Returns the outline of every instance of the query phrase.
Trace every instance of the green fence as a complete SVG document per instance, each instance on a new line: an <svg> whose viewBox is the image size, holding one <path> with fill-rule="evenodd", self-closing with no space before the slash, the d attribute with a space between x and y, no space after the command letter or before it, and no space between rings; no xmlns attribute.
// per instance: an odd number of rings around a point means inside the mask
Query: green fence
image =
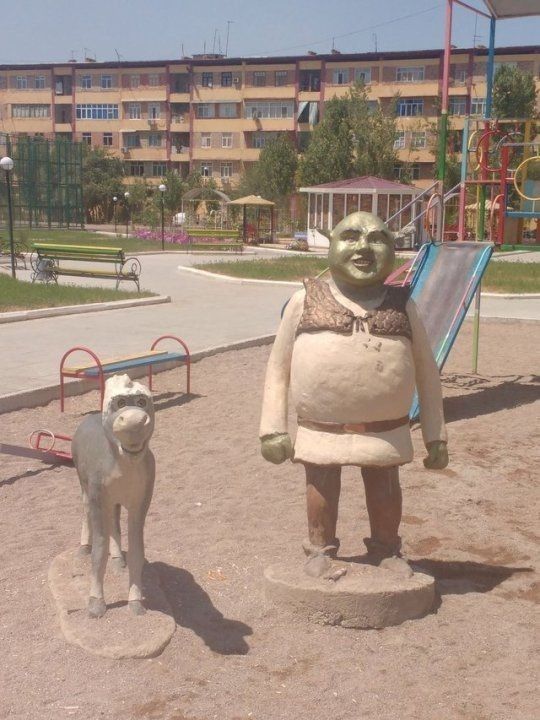
<svg viewBox="0 0 540 720"><path fill-rule="evenodd" d="M15 164L11 174L12 188L13 219L16 226L84 227L84 215L82 191L82 144L59 138L52 140L37 136L13 136L0 134L0 154L11 156ZM0 223L7 226L8 216L6 179L0 172Z"/></svg>

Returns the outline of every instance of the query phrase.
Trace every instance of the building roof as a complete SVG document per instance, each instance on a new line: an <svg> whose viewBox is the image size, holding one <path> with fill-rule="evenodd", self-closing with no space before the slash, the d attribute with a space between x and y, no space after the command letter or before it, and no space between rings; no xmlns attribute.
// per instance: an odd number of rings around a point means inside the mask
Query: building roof
<svg viewBox="0 0 540 720"><path fill-rule="evenodd" d="M412 185L407 185L393 181L380 178L373 176L361 176L354 178L340 180L309 187L300 188L300 192L329 192L333 191L346 192L361 192L372 193L376 192L400 194L419 194L421 190Z"/></svg>
<svg viewBox="0 0 540 720"><path fill-rule="evenodd" d="M114 60L95 62L68 62L19 63L0 64L0 71L31 69L38 68L43 69L64 68L67 72L72 68L85 70L111 68L125 69L134 68L159 68L171 65L176 66L184 66L188 69L204 66L237 66L243 64L276 64L320 60L329 63L341 63L350 61L369 62L377 62L387 60L414 59L434 59L443 57L443 49L433 49L429 50L393 51L382 51L362 53L340 53L286 56L229 57L217 59L213 58L186 57L173 59L118 61ZM540 52L540 45L496 47L496 55L535 54ZM452 50L452 56L472 53L478 57L487 56L489 50L481 48L457 48ZM515 0L521 4L528 1L532 7L538 0ZM497 0L488 0L493 4ZM507 0L507 5L512 4Z"/></svg>
<svg viewBox="0 0 540 720"><path fill-rule="evenodd" d="M492 15L497 19L514 18L529 16L540 15L540 9L538 0L484 0L484 3Z"/></svg>

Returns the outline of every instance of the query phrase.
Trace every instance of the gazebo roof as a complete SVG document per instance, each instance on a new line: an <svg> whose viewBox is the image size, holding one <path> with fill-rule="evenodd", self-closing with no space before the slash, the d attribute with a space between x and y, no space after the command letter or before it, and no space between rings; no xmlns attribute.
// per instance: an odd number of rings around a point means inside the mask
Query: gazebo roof
<svg viewBox="0 0 540 720"><path fill-rule="evenodd" d="M215 195L221 202L228 203L230 198L224 193L216 189L203 186L194 188L186 192L183 196L183 200L193 200L197 199L208 200L212 199L209 195Z"/></svg>
<svg viewBox="0 0 540 720"><path fill-rule="evenodd" d="M540 10L538 0L483 0L492 16L498 19L523 17L528 16L540 15Z"/></svg>
<svg viewBox="0 0 540 720"><path fill-rule="evenodd" d="M408 185L372 176L361 176L359 177L335 181L314 186L300 188L300 192L318 192L373 193L378 192L400 194L419 194L421 190L412 185Z"/></svg>
<svg viewBox="0 0 540 720"><path fill-rule="evenodd" d="M228 202L229 205L248 206L246 205L255 206L274 206L274 203L265 199L260 196L250 195Z"/></svg>

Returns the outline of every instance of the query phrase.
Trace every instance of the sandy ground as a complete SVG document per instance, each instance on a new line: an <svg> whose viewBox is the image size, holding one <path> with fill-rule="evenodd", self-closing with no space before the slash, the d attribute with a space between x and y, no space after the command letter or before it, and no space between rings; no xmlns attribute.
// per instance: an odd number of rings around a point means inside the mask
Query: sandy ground
<svg viewBox="0 0 540 720"><path fill-rule="evenodd" d="M540 328L538 324L483 323L479 376L470 375L471 325L466 324L443 376L452 465L440 474L423 470L420 433L414 432L417 460L402 470L404 551L438 577L439 606L431 616L382 630L363 631L309 624L265 603L261 578L264 566L298 553L305 530L302 468L294 465L270 466L259 457L257 431L262 382L268 346L208 358L193 367L193 397L186 402L170 392L179 385L179 369L156 377L158 411L153 447L158 463L158 479L146 531L147 556L162 577L179 626L164 654L152 660L113 661L92 656L64 641L47 584L48 565L54 556L79 541L79 489L73 468L52 469L33 460L2 456L0 556L1 612L0 717L33 720L84 718L191 720L294 720L375 718L379 720L533 720L537 715L538 662L534 647L539 593L535 495L538 458L539 382ZM68 413L61 417L57 403L0 417L3 441L24 444L29 431L45 426L60 432L74 431L83 413L97 408L97 393L68 401ZM339 531L343 557L361 553L367 529L362 486L356 471L345 470Z"/></svg>

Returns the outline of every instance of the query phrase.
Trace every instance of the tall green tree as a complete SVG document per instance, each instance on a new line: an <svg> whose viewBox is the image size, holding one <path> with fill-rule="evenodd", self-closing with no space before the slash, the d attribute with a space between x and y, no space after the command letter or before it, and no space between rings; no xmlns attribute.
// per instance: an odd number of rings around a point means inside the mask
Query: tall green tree
<svg viewBox="0 0 540 720"><path fill-rule="evenodd" d="M309 186L351 177L354 169L353 148L349 98L333 98L326 103L323 119L314 129L311 140L305 152L299 161L298 174L299 184Z"/></svg>
<svg viewBox="0 0 540 720"><path fill-rule="evenodd" d="M295 190L295 180L298 162L298 155L293 142L288 133L279 133L267 143L260 153L258 162L246 171L240 183L241 194L257 194L282 206Z"/></svg>
<svg viewBox="0 0 540 720"><path fill-rule="evenodd" d="M101 222L110 221L113 215L114 209L113 196L119 197L119 204L125 190L123 185L124 175L122 161L111 155L103 148L86 148L83 157L83 198L86 220L88 222Z"/></svg>
<svg viewBox="0 0 540 720"><path fill-rule="evenodd" d="M497 69L494 77L493 94L493 116L500 119L505 118L532 119L537 116L536 106L537 92L534 78L532 73L525 73L515 66L503 65Z"/></svg>

